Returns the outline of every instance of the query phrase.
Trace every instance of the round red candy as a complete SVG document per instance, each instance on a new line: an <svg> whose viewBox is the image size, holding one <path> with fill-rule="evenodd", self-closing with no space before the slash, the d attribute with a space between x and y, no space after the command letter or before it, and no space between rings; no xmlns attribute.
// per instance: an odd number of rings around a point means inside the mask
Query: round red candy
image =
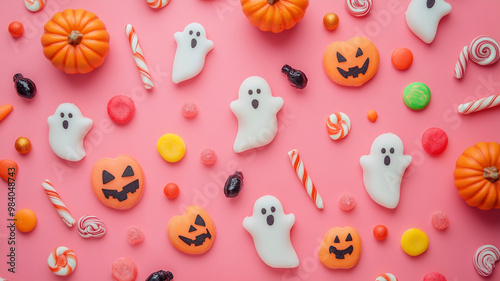
<svg viewBox="0 0 500 281"><path fill-rule="evenodd" d="M172 199L176 198L179 194L179 188L177 184L173 183L168 183L164 188L164 193L167 198Z"/></svg>
<svg viewBox="0 0 500 281"><path fill-rule="evenodd" d="M388 234L388 230L386 226L382 225L378 225L374 227L373 232L374 237L378 240L384 240L387 238Z"/></svg>
<svg viewBox="0 0 500 281"><path fill-rule="evenodd" d="M24 33L24 27L22 23L17 21L14 21L9 24L8 29L9 33L14 37L19 37L23 35Z"/></svg>
<svg viewBox="0 0 500 281"><path fill-rule="evenodd" d="M108 114L113 121L117 123L122 124L129 122L133 117L135 113L135 105L133 101L130 97L122 95L117 95L110 99L108 103L107 108Z"/></svg>
<svg viewBox="0 0 500 281"><path fill-rule="evenodd" d="M349 193L344 193L346 194L343 194L338 203L340 208L345 211L349 211L353 209L356 205L356 201L353 195Z"/></svg>
<svg viewBox="0 0 500 281"><path fill-rule="evenodd" d="M447 279L441 274L437 272L432 272L424 276L423 281L447 281Z"/></svg>
<svg viewBox="0 0 500 281"><path fill-rule="evenodd" d="M423 147L429 154L436 155L442 153L446 149L448 141L448 137L446 133L442 129L438 128L429 128L423 133L422 138L422 143Z"/></svg>
<svg viewBox="0 0 500 281"><path fill-rule="evenodd" d="M137 267L134 262L130 259L125 257L122 257L114 262L112 266L111 272L112 278L115 281L132 281L136 280L137 274Z"/></svg>
<svg viewBox="0 0 500 281"><path fill-rule="evenodd" d="M215 163L217 158L214 150L209 148L204 148L206 149L203 149L200 156L201 160L202 163L206 165L212 165Z"/></svg>
<svg viewBox="0 0 500 281"><path fill-rule="evenodd" d="M194 118L198 113L198 107L192 102L188 101L184 103L184 104L182 107L182 113L185 118Z"/></svg>
<svg viewBox="0 0 500 281"><path fill-rule="evenodd" d="M447 214L442 211L436 211L436 212L432 214L432 223L434 227L441 230L446 229L449 225L449 219L447 215Z"/></svg>
<svg viewBox="0 0 500 281"><path fill-rule="evenodd" d="M404 70L410 67L413 61L413 55L411 51L407 48L398 48L393 51L391 58L391 60L395 68L402 70Z"/></svg>

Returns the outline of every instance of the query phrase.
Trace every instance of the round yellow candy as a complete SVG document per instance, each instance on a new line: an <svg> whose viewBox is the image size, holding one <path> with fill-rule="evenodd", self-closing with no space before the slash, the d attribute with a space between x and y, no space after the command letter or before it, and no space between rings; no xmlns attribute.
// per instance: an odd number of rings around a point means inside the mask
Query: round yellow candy
<svg viewBox="0 0 500 281"><path fill-rule="evenodd" d="M404 232L401 239L401 246L404 252L411 256L417 256L425 252L429 245L429 241L428 237L425 232L419 229L415 228L411 228Z"/></svg>
<svg viewBox="0 0 500 281"><path fill-rule="evenodd" d="M175 134L165 134L158 139L157 145L157 149L160 156L168 162L178 162L184 157L186 149L185 143L181 137Z"/></svg>
<svg viewBox="0 0 500 281"><path fill-rule="evenodd" d="M15 223L16 228L20 231L23 232L28 232L32 230L36 225L37 221L35 213L32 210L28 209L21 209L16 213L14 217Z"/></svg>

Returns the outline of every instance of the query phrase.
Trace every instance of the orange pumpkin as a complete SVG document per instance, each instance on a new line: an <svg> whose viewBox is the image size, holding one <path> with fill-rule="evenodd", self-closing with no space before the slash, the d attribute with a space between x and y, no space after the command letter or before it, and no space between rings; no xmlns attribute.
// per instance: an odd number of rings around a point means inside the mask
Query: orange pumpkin
<svg viewBox="0 0 500 281"><path fill-rule="evenodd" d="M362 37L355 37L345 42L343 41L337 41L330 44L325 51L323 61L324 68L330 79L338 84L346 86L361 86L372 78L377 72L379 64L379 54L377 48L369 39Z"/></svg>
<svg viewBox="0 0 500 281"><path fill-rule="evenodd" d="M171 218L168 224L168 236L171 243L176 249L189 254L202 254L209 250L213 245L215 238L215 226L211 218L207 212L200 207L193 205L188 207L184 215L182 216L175 216Z"/></svg>
<svg viewBox="0 0 500 281"><path fill-rule="evenodd" d="M500 161L500 144L493 142L480 142L466 149L458 159L456 163L456 168L454 172L455 185L461 198L463 198L468 205L476 207L482 210L500 209L500 183L499 179Z"/></svg>
<svg viewBox="0 0 500 281"><path fill-rule="evenodd" d="M354 267L357 263L360 257L361 251L361 239L357 231L351 226L345 227L335 227L329 230L325 236L320 246L318 254L322 264L329 268L335 269L339 268L346 269Z"/></svg>
<svg viewBox="0 0 500 281"><path fill-rule="evenodd" d="M120 210L130 209L138 203L142 197L144 190L144 174L140 165L135 159L127 155L119 155L116 159L104 158L97 161L92 170L91 175L91 183L94 193L100 202L109 207Z"/></svg>
<svg viewBox="0 0 500 281"><path fill-rule="evenodd" d="M44 33L41 38L41 42L43 47L43 52L46 58L58 69L70 74L81 73L87 73L98 67L104 62L109 50L109 35L104 24L94 13L81 9L68 9L64 11L56 13L44 26Z"/></svg>
<svg viewBox="0 0 500 281"><path fill-rule="evenodd" d="M257 27L263 31L270 31L274 33L278 33L292 28L299 22L301 21L309 4L309 0L241 0L242 9L246 17L249 19L250 23Z"/></svg>

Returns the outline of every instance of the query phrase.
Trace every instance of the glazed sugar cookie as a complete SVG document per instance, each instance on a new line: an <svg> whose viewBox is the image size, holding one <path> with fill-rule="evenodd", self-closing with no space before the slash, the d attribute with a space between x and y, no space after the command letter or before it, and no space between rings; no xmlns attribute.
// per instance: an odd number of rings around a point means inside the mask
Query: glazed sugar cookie
<svg viewBox="0 0 500 281"><path fill-rule="evenodd" d="M348 226L343 228L339 227L335 227L329 230L325 236L320 246L318 255L320 260L323 265L329 268L335 269L339 268L346 269L354 267L357 263L360 257L361 251L361 239L357 231L352 227Z"/></svg>
<svg viewBox="0 0 500 281"><path fill-rule="evenodd" d="M216 231L214 222L208 213L200 207L193 205L188 207L184 215L172 217L168 223L167 231L169 240L174 247L180 251L189 254L201 254L210 250L214 243L216 236Z"/></svg>
<svg viewBox="0 0 500 281"><path fill-rule="evenodd" d="M244 80L240 87L238 94L238 100L231 102L230 107L232 111L238 120L238 131L233 148L236 153L243 152L250 149L267 145L273 140L277 132L278 128L276 115L285 103L281 97L273 97L267 81L260 77L256 76L252 76Z"/></svg>
<svg viewBox="0 0 500 281"><path fill-rule="evenodd" d="M355 37L345 42L339 41L331 43L326 49L324 54L323 63L324 68L329 78L336 83L341 85L358 87L369 81L377 72L379 64L379 54L377 48L369 39L362 37Z"/></svg>
<svg viewBox="0 0 500 281"><path fill-rule="evenodd" d="M349 118L345 113L339 112L331 115L328 117L326 125L329 136L334 140L338 140L341 139L345 137L349 134L351 127L351 122Z"/></svg>
<svg viewBox="0 0 500 281"><path fill-rule="evenodd" d="M127 155L121 155L114 159L104 158L97 161L92 170L91 175L91 185L95 195L100 202L109 207L120 210L124 210L134 207L140 200L144 191L144 174L142 169L138 162L133 158Z"/></svg>
<svg viewBox="0 0 500 281"><path fill-rule="evenodd" d="M413 33L423 41L428 44L432 43L436 35L439 22L441 18L450 13L452 8L451 5L443 0L412 0L410 3L406 12L406 21L408 26Z"/></svg>
<svg viewBox="0 0 500 281"><path fill-rule="evenodd" d="M402 178L404 172L411 162L411 156L403 154L403 144L401 140L397 135L390 133L386 133L377 137L372 144L369 156L365 155L360 158L360 163L363 170L363 179L366 190L372 199L377 203L387 208L393 209L397 207L400 197L400 190Z"/></svg>
<svg viewBox="0 0 500 281"><path fill-rule="evenodd" d="M86 154L84 149L83 142L84 138L90 130L93 124L92 120L83 116L80 110L76 105L69 103L64 103L59 105L54 114L48 118L49 134L49 143L52 150L57 156L63 159L74 162L79 161L84 158Z"/></svg>
<svg viewBox="0 0 500 281"><path fill-rule="evenodd" d="M253 216L244 218L243 226L252 236L257 253L264 263L273 268L293 268L299 266L299 261L290 239L290 231L295 221L295 216L292 214L285 214L280 201L275 196L267 195L256 200L253 210Z"/></svg>
<svg viewBox="0 0 500 281"><path fill-rule="evenodd" d="M204 67L206 56L214 47L214 43L207 39L205 29L200 23L190 23L185 28L183 32L176 32L174 36L177 46L173 64L172 77L172 81L176 84L194 77L198 75Z"/></svg>

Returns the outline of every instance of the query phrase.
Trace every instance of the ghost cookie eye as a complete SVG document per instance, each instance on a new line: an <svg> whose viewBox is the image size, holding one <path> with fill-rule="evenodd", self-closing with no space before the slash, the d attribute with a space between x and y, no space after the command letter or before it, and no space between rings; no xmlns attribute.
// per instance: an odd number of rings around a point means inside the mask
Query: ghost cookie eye
<svg viewBox="0 0 500 281"><path fill-rule="evenodd" d="M435 4L435 0L427 0L427 4L426 2L427 8L431 9Z"/></svg>
<svg viewBox="0 0 500 281"><path fill-rule="evenodd" d="M267 211L265 210L267 209L263 208L262 207L261 212L264 216L265 215Z"/></svg>
<svg viewBox="0 0 500 281"><path fill-rule="evenodd" d="M384 148L382 148L381 151L382 154L385 154L386 153L386 149Z"/></svg>
<svg viewBox="0 0 500 281"><path fill-rule="evenodd" d="M262 90L258 89L256 90L257 94L260 94L262 92L260 91Z"/></svg>
<svg viewBox="0 0 500 281"><path fill-rule="evenodd" d="M191 29L189 32L189 35L192 35L193 33L193 31Z"/></svg>
<svg viewBox="0 0 500 281"><path fill-rule="evenodd" d="M252 90L248 90L248 94L251 95L253 94L253 91Z"/></svg>
<svg viewBox="0 0 500 281"><path fill-rule="evenodd" d="M65 118L63 117L65 116L63 112L60 113L61 118Z"/></svg>
<svg viewBox="0 0 500 281"><path fill-rule="evenodd" d="M273 205L271 208L271 212L273 212L273 214L276 210L276 209Z"/></svg>
<svg viewBox="0 0 500 281"><path fill-rule="evenodd" d="M395 151L394 148L391 147L390 149L390 153L393 154L394 154Z"/></svg>
<svg viewBox="0 0 500 281"><path fill-rule="evenodd" d="M196 35L198 37L202 34L199 32L197 32Z"/></svg>

